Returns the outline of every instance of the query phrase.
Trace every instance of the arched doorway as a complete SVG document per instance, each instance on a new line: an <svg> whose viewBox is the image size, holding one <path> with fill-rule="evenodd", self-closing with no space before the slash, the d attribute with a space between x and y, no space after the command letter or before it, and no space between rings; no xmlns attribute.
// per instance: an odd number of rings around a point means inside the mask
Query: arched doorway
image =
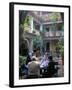
<svg viewBox="0 0 72 90"><path fill-rule="evenodd" d="M19 47L19 54L22 56L27 56L28 54L29 48L28 50L29 43L28 45L28 41L29 40L25 39L24 40L22 43Z"/></svg>

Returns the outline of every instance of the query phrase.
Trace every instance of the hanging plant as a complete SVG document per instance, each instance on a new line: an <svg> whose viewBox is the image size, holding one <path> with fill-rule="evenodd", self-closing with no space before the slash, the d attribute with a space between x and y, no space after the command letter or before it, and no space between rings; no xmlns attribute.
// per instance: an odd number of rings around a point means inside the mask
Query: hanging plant
<svg viewBox="0 0 72 90"><path fill-rule="evenodd" d="M30 24L31 16L26 16L25 20L23 24L24 28L24 31L29 31L30 29Z"/></svg>

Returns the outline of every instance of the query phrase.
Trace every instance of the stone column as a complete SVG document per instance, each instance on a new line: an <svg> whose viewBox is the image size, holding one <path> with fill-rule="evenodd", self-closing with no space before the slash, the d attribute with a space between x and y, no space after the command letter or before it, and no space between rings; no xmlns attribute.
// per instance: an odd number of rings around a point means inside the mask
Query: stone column
<svg viewBox="0 0 72 90"><path fill-rule="evenodd" d="M29 42L29 52L32 52L33 50L33 42L32 38Z"/></svg>
<svg viewBox="0 0 72 90"><path fill-rule="evenodd" d="M50 51L52 51L52 55L53 54L55 50L55 46L54 41L50 41Z"/></svg>
<svg viewBox="0 0 72 90"><path fill-rule="evenodd" d="M30 33L31 32L32 34L33 30L33 17L31 17L30 23L31 29Z"/></svg>
<svg viewBox="0 0 72 90"><path fill-rule="evenodd" d="M42 50L43 46L43 41L41 41L41 48L40 46L41 50L41 54L43 54ZM40 25L40 31L42 32L43 31L43 27L41 23ZM43 38L41 34L41 39L42 40L43 40L42 37Z"/></svg>
<svg viewBox="0 0 72 90"><path fill-rule="evenodd" d="M40 25L40 31L44 30L43 29L43 25L41 23Z"/></svg>
<svg viewBox="0 0 72 90"><path fill-rule="evenodd" d="M53 42L49 41L50 45L50 51L52 51L52 43Z"/></svg>

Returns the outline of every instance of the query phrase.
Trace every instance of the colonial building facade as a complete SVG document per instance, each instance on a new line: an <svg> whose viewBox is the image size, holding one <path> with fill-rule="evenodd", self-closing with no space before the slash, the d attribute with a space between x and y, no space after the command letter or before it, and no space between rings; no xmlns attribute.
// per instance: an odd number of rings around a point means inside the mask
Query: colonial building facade
<svg viewBox="0 0 72 90"><path fill-rule="evenodd" d="M37 37L38 36L42 37L41 38L42 43L41 41L41 47L40 48L42 52L48 51L54 53L56 49L56 46L57 42L64 38L64 31L62 27L63 24L64 26L64 23L61 17L61 13L57 12L59 13L55 12L56 13L52 12L48 12L36 11L29 11L27 14L28 17L30 17L29 21L29 25L28 26L24 28L24 31L22 35L23 37L24 42L23 40L22 43L24 46L24 48L27 48L29 52L32 52L34 48L33 38Z"/></svg>

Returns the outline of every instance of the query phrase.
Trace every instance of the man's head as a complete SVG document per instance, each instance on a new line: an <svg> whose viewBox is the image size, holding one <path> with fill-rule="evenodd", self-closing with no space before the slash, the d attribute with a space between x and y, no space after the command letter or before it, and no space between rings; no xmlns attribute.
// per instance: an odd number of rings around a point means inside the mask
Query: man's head
<svg viewBox="0 0 72 90"><path fill-rule="evenodd" d="M35 56L33 56L32 59L32 61L36 61L37 60Z"/></svg>
<svg viewBox="0 0 72 90"><path fill-rule="evenodd" d="M54 57L50 56L48 57L49 61L52 61L54 59L52 58Z"/></svg>
<svg viewBox="0 0 72 90"><path fill-rule="evenodd" d="M48 52L45 52L45 57L48 57Z"/></svg>

